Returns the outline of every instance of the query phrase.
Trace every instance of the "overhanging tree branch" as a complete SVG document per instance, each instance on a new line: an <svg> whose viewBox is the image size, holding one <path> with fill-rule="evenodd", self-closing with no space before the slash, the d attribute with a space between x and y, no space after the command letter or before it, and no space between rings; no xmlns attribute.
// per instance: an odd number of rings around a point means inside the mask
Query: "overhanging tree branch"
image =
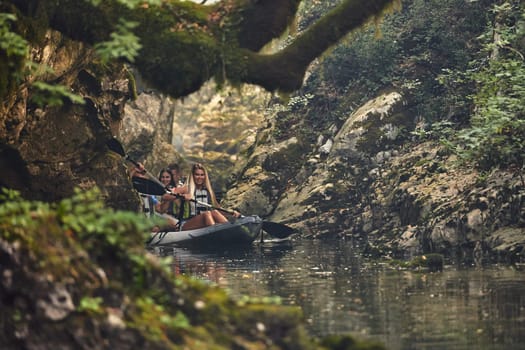
<svg viewBox="0 0 525 350"><path fill-rule="evenodd" d="M301 0L239 0L223 1L210 6L187 2L167 1L160 6L143 6L130 10L115 1L108 0L95 7L83 0L13 0L9 1L27 16L26 20L40 24L46 19L50 28L57 30L74 39L91 44L108 39L120 17L139 23L135 31L143 47L133 63L145 79L154 87L174 97L184 96L199 89L211 77L224 78L237 83L252 83L260 85L268 90L294 91L301 86L305 71L311 62L348 33L376 16L381 16L388 7L401 0L346 0L308 29L286 48L272 55L264 55L257 52L262 46L283 33L293 20Z"/></svg>
<svg viewBox="0 0 525 350"><path fill-rule="evenodd" d="M287 92L291 92L298 89L302 84L305 72L311 62L353 30L361 27L367 22L374 18L379 18L387 10L396 5L400 5L400 1L392 0L370 0L366 1L354 0L346 0L297 37L291 44L279 52L271 55L258 54L245 51L243 57L245 58L246 72L240 79L243 83L251 83L259 85L270 91L279 90Z"/></svg>

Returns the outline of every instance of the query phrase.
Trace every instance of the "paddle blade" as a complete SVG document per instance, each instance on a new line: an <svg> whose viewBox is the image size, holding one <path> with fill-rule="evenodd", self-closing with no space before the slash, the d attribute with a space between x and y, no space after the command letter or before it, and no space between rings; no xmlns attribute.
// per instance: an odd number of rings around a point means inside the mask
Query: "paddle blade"
<svg viewBox="0 0 525 350"><path fill-rule="evenodd" d="M161 196L162 195L166 193L166 189L162 186L154 181L152 181L148 179L139 177L133 177L132 180L133 187L139 192L144 194L157 195Z"/></svg>
<svg viewBox="0 0 525 350"><path fill-rule="evenodd" d="M117 139L113 137L113 138L107 141L106 144L110 150L121 155L121 156L126 157L126 153L122 145Z"/></svg>
<svg viewBox="0 0 525 350"><path fill-rule="evenodd" d="M277 223L275 222L263 221L262 229L270 235L270 236L278 238L286 238L296 232L296 230L290 227L283 224Z"/></svg>

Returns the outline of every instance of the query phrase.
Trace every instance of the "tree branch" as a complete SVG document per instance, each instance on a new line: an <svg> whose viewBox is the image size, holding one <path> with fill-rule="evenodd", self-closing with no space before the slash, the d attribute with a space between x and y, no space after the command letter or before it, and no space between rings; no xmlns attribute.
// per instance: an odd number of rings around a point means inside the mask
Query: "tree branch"
<svg viewBox="0 0 525 350"><path fill-rule="evenodd" d="M306 70L311 62L353 30L361 27L369 20L382 16L384 12L394 5L400 2L396 0L346 0L326 15L300 35L294 42L276 54L270 55L257 54L245 51L243 55L245 59L246 74L240 77L240 82L258 84L271 92L277 90L291 92L301 87Z"/></svg>
<svg viewBox="0 0 525 350"><path fill-rule="evenodd" d="M237 29L239 47L248 49L252 51L257 52L265 45L272 40L279 37L293 22L301 0L260 0L258 1L253 1L251 5L243 8L241 14L242 18L239 26Z"/></svg>
<svg viewBox="0 0 525 350"><path fill-rule="evenodd" d="M91 44L108 39L120 17L140 24L135 31L143 47L133 63L144 78L154 87L174 97L184 96L199 89L203 83L213 77L237 82L258 84L270 91L278 90L292 92L300 87L307 67L313 60L351 31L361 26L373 17L382 15L389 5L401 0L346 0L309 28L285 49L271 56L257 53L260 48L274 38L282 34L292 21L301 0L249 0L223 1L210 6L187 2L165 2L159 7L145 6L130 10L115 1L104 1L96 7L83 0L10 0L13 4L37 25L42 25L42 20L47 18L49 26L76 40Z"/></svg>

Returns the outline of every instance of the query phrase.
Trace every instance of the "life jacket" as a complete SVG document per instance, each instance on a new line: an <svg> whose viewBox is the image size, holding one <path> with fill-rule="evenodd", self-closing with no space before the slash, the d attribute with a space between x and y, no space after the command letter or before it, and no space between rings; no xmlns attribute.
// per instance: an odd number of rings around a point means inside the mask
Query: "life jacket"
<svg viewBox="0 0 525 350"><path fill-rule="evenodd" d="M207 204L211 204L211 197L206 189L198 190L200 189L195 189L193 197L196 200ZM192 202L190 204L190 216L192 217L198 215L203 212L206 211L210 210L210 208L205 206L199 205L198 203Z"/></svg>
<svg viewBox="0 0 525 350"><path fill-rule="evenodd" d="M167 212L167 214L179 219L179 221L188 219L191 217L190 212L190 206L188 202L183 199L180 199L170 202Z"/></svg>

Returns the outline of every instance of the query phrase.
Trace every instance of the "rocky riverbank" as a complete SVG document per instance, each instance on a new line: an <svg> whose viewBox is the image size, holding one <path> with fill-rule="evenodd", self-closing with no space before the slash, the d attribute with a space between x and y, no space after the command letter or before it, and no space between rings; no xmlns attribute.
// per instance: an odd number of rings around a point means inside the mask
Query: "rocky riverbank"
<svg viewBox="0 0 525 350"><path fill-rule="evenodd" d="M525 241L525 184L520 171L500 170L484 173L458 163L457 157L440 144L415 138L402 130L412 130L416 127L410 108L399 91L381 95L366 103L348 116L341 127L330 126L328 135L317 134L317 144L306 143L304 138L294 136L277 140L271 126L260 133L269 136L256 147L236 186L228 193L229 205L238 207L245 212L269 215L272 220L286 223L302 231L304 237L320 238L337 236L343 239L354 239L363 242L363 249L382 257L406 257L431 252L478 261L522 261ZM299 123L294 127L299 130L308 126Z"/></svg>

